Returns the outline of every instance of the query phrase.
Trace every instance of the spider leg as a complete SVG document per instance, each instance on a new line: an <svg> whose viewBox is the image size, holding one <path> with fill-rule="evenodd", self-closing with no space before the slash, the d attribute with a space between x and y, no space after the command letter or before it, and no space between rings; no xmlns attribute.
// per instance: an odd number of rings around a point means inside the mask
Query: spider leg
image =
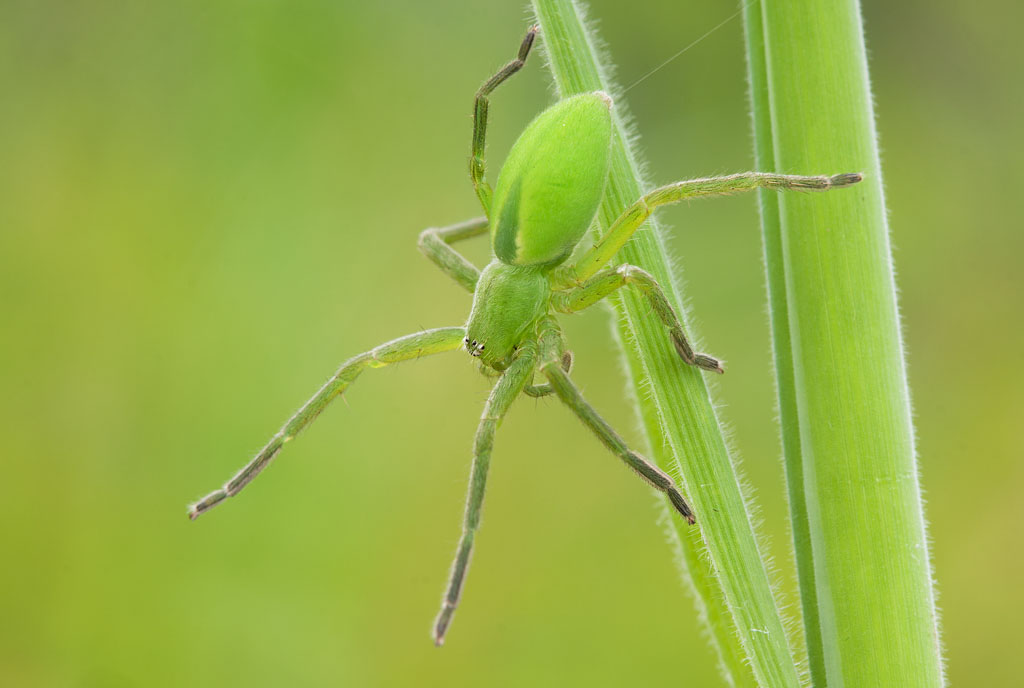
<svg viewBox="0 0 1024 688"><path fill-rule="evenodd" d="M524 393L531 397L538 398L545 397L555 392L550 383L546 382L538 385L530 384L524 388ZM571 351L563 351L561 358L561 363L563 370L567 373L571 372L573 361L573 355Z"/></svg>
<svg viewBox="0 0 1024 688"><path fill-rule="evenodd" d="M481 520L481 512L495 431L514 400L532 378L537 358L535 342L528 342L521 347L518 357L503 374L494 387L486 403L474 441L474 457L464 519L463 531L452 567L447 589L442 601L442 607L435 621L433 633L435 644L441 646L458 603L469 564L475 536Z"/></svg>
<svg viewBox="0 0 1024 688"><path fill-rule="evenodd" d="M442 228L427 228L419 235L418 244L421 251L448 275L470 292L474 292L480 273L479 269L471 263L450 245L454 242L486 234L488 230L488 221L485 216Z"/></svg>
<svg viewBox="0 0 1024 688"><path fill-rule="evenodd" d="M503 82L523 67L539 29L538 24L529 28L521 44L516 58L508 63L486 82L476 93L474 104L472 147L470 163L470 176L485 213L489 216L491 204L492 189L485 179L485 143L489 100L488 95Z"/></svg>
<svg viewBox="0 0 1024 688"><path fill-rule="evenodd" d="M561 345L561 334L553 320L549 319L541 328L541 371L547 378L558 397L598 438L602 443L645 481L668 497L672 505L689 524L695 523L694 514L670 477L658 467L630 449L624 441L585 399L562 367L557 353Z"/></svg>
<svg viewBox="0 0 1024 688"><path fill-rule="evenodd" d="M287 442L291 440L308 425L367 368L379 368L391 364L460 348L463 344L464 327L446 327L419 332L390 341L347 360L310 400L306 402L257 455L221 488L211 493L189 507L189 517L194 520L226 499L237 494L269 464Z"/></svg>
<svg viewBox="0 0 1024 688"><path fill-rule="evenodd" d="M676 350L685 362L696 367L719 373L723 372L721 364L717 359L702 353L694 352L685 335L681 322L655 278L644 270L630 264L622 264L615 268L603 271L576 288L568 291L554 292L552 306L561 313L573 313L584 309L603 299L613 292L625 286L629 286L638 290L645 296L655 312L668 329Z"/></svg>
<svg viewBox="0 0 1024 688"><path fill-rule="evenodd" d="M678 182L657 188L646 194L624 211L592 249L586 253L576 265L568 268L563 275L569 283L585 280L592 276L608 263L657 207L703 196L726 195L761 188L770 188L809 191L821 191L848 186L861 181L862 176L858 173L829 176L806 176L753 172L747 172L722 177L704 178Z"/></svg>

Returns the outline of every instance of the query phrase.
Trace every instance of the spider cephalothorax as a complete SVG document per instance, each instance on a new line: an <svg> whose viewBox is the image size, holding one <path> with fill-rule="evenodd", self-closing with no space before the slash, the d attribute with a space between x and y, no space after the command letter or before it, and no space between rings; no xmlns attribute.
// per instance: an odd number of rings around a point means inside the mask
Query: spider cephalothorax
<svg viewBox="0 0 1024 688"><path fill-rule="evenodd" d="M555 314L582 311L620 288L629 287L643 293L685 362L708 371L723 372L716 358L692 351L673 307L654 278L637 265L607 265L656 207L699 196L726 194L760 187L822 190L857 183L860 174L812 177L753 172L679 182L654 189L626 209L601 238L572 265L565 264L591 225L604 192L612 131L611 98L601 92L573 95L544 110L524 131L511 150L493 191L485 179L484 150L489 93L523 66L539 29L531 26L515 58L482 86L476 94L470 175L486 216L441 229L426 229L420 236L420 248L433 261L474 296L467 325L422 331L386 343L346 361L335 374L231 480L190 507L189 514L193 519L242 490L277 454L282 447L313 420L365 370L463 347L497 378L479 424L473 448L474 459L462 535L433 635L436 643L441 644L458 603L479 523L494 434L510 405L522 392L536 397L554 393L592 430L602 443L649 484L664 493L675 510L692 525L696 519L678 488L667 474L629 448L622 439L585 400L568 375L571 364ZM494 260L481 271L450 247L453 242L485 234L490 228ZM547 379L544 384L533 384L537 374Z"/></svg>

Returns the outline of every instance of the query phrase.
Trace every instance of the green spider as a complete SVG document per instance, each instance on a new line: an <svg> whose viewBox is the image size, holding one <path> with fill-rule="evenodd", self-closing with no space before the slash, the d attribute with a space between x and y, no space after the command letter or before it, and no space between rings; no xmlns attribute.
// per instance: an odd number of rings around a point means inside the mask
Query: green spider
<svg viewBox="0 0 1024 688"><path fill-rule="evenodd" d="M442 644L463 588L481 512L495 431L514 400L523 392L534 397L555 393L611 451L653 487L664 493L681 516L693 525L695 516L670 477L631 448L585 400L569 376L572 361L554 314L580 312L625 285L642 291L684 362L708 371L723 372L719 360L691 349L678 318L659 284L644 270L628 264L605 267L656 207L706 195L719 195L759 188L822 190L855 184L861 175L797 176L753 172L679 182L654 189L626 209L600 240L573 265L564 265L590 226L604 192L612 137L611 98L601 91L565 98L540 114L523 132L510 152L493 191L484 176L485 135L490 92L523 67L540 27L530 27L515 57L480 88L475 97L470 176L486 216L446 228L425 230L419 237L419 248L448 275L474 294L472 309L466 326L431 329L396 339L348 360L243 469L220 488L189 507L192 520L239 492L299 433L365 370L463 347L481 363L482 373L499 378L490 393L475 437L473 462L463 529L440 612L432 629L435 644ZM451 247L451 243L485 234L490 227L494 259L481 272ZM537 372L547 381L534 385Z"/></svg>

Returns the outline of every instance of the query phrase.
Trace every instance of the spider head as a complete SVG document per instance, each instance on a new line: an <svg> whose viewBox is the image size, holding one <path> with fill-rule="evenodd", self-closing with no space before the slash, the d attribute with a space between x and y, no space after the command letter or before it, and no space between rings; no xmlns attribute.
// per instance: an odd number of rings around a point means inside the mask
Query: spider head
<svg viewBox="0 0 1024 688"><path fill-rule="evenodd" d="M466 326L464 345L470 355L480 359L484 365L501 370L507 366L516 348L529 334L530 326L546 312L550 290L545 272L539 269L507 265L495 260L484 269L477 284L472 310Z"/></svg>
<svg viewBox="0 0 1024 688"><path fill-rule="evenodd" d="M486 348L485 344L474 339L471 340L469 336L464 337L464 343L465 347L472 357L480 357Z"/></svg>

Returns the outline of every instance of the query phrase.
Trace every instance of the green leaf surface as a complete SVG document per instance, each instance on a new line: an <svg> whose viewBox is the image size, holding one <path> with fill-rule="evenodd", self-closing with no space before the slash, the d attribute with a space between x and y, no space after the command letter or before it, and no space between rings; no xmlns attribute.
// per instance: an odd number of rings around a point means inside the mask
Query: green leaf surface
<svg viewBox="0 0 1024 688"><path fill-rule="evenodd" d="M812 675L817 686L938 686L943 679L928 549L917 472L912 423L859 4L854 0L766 0L745 9L759 161L782 173L864 172L864 182L848 190L816 196L790 194L763 200L764 229L786 462Z"/></svg>

